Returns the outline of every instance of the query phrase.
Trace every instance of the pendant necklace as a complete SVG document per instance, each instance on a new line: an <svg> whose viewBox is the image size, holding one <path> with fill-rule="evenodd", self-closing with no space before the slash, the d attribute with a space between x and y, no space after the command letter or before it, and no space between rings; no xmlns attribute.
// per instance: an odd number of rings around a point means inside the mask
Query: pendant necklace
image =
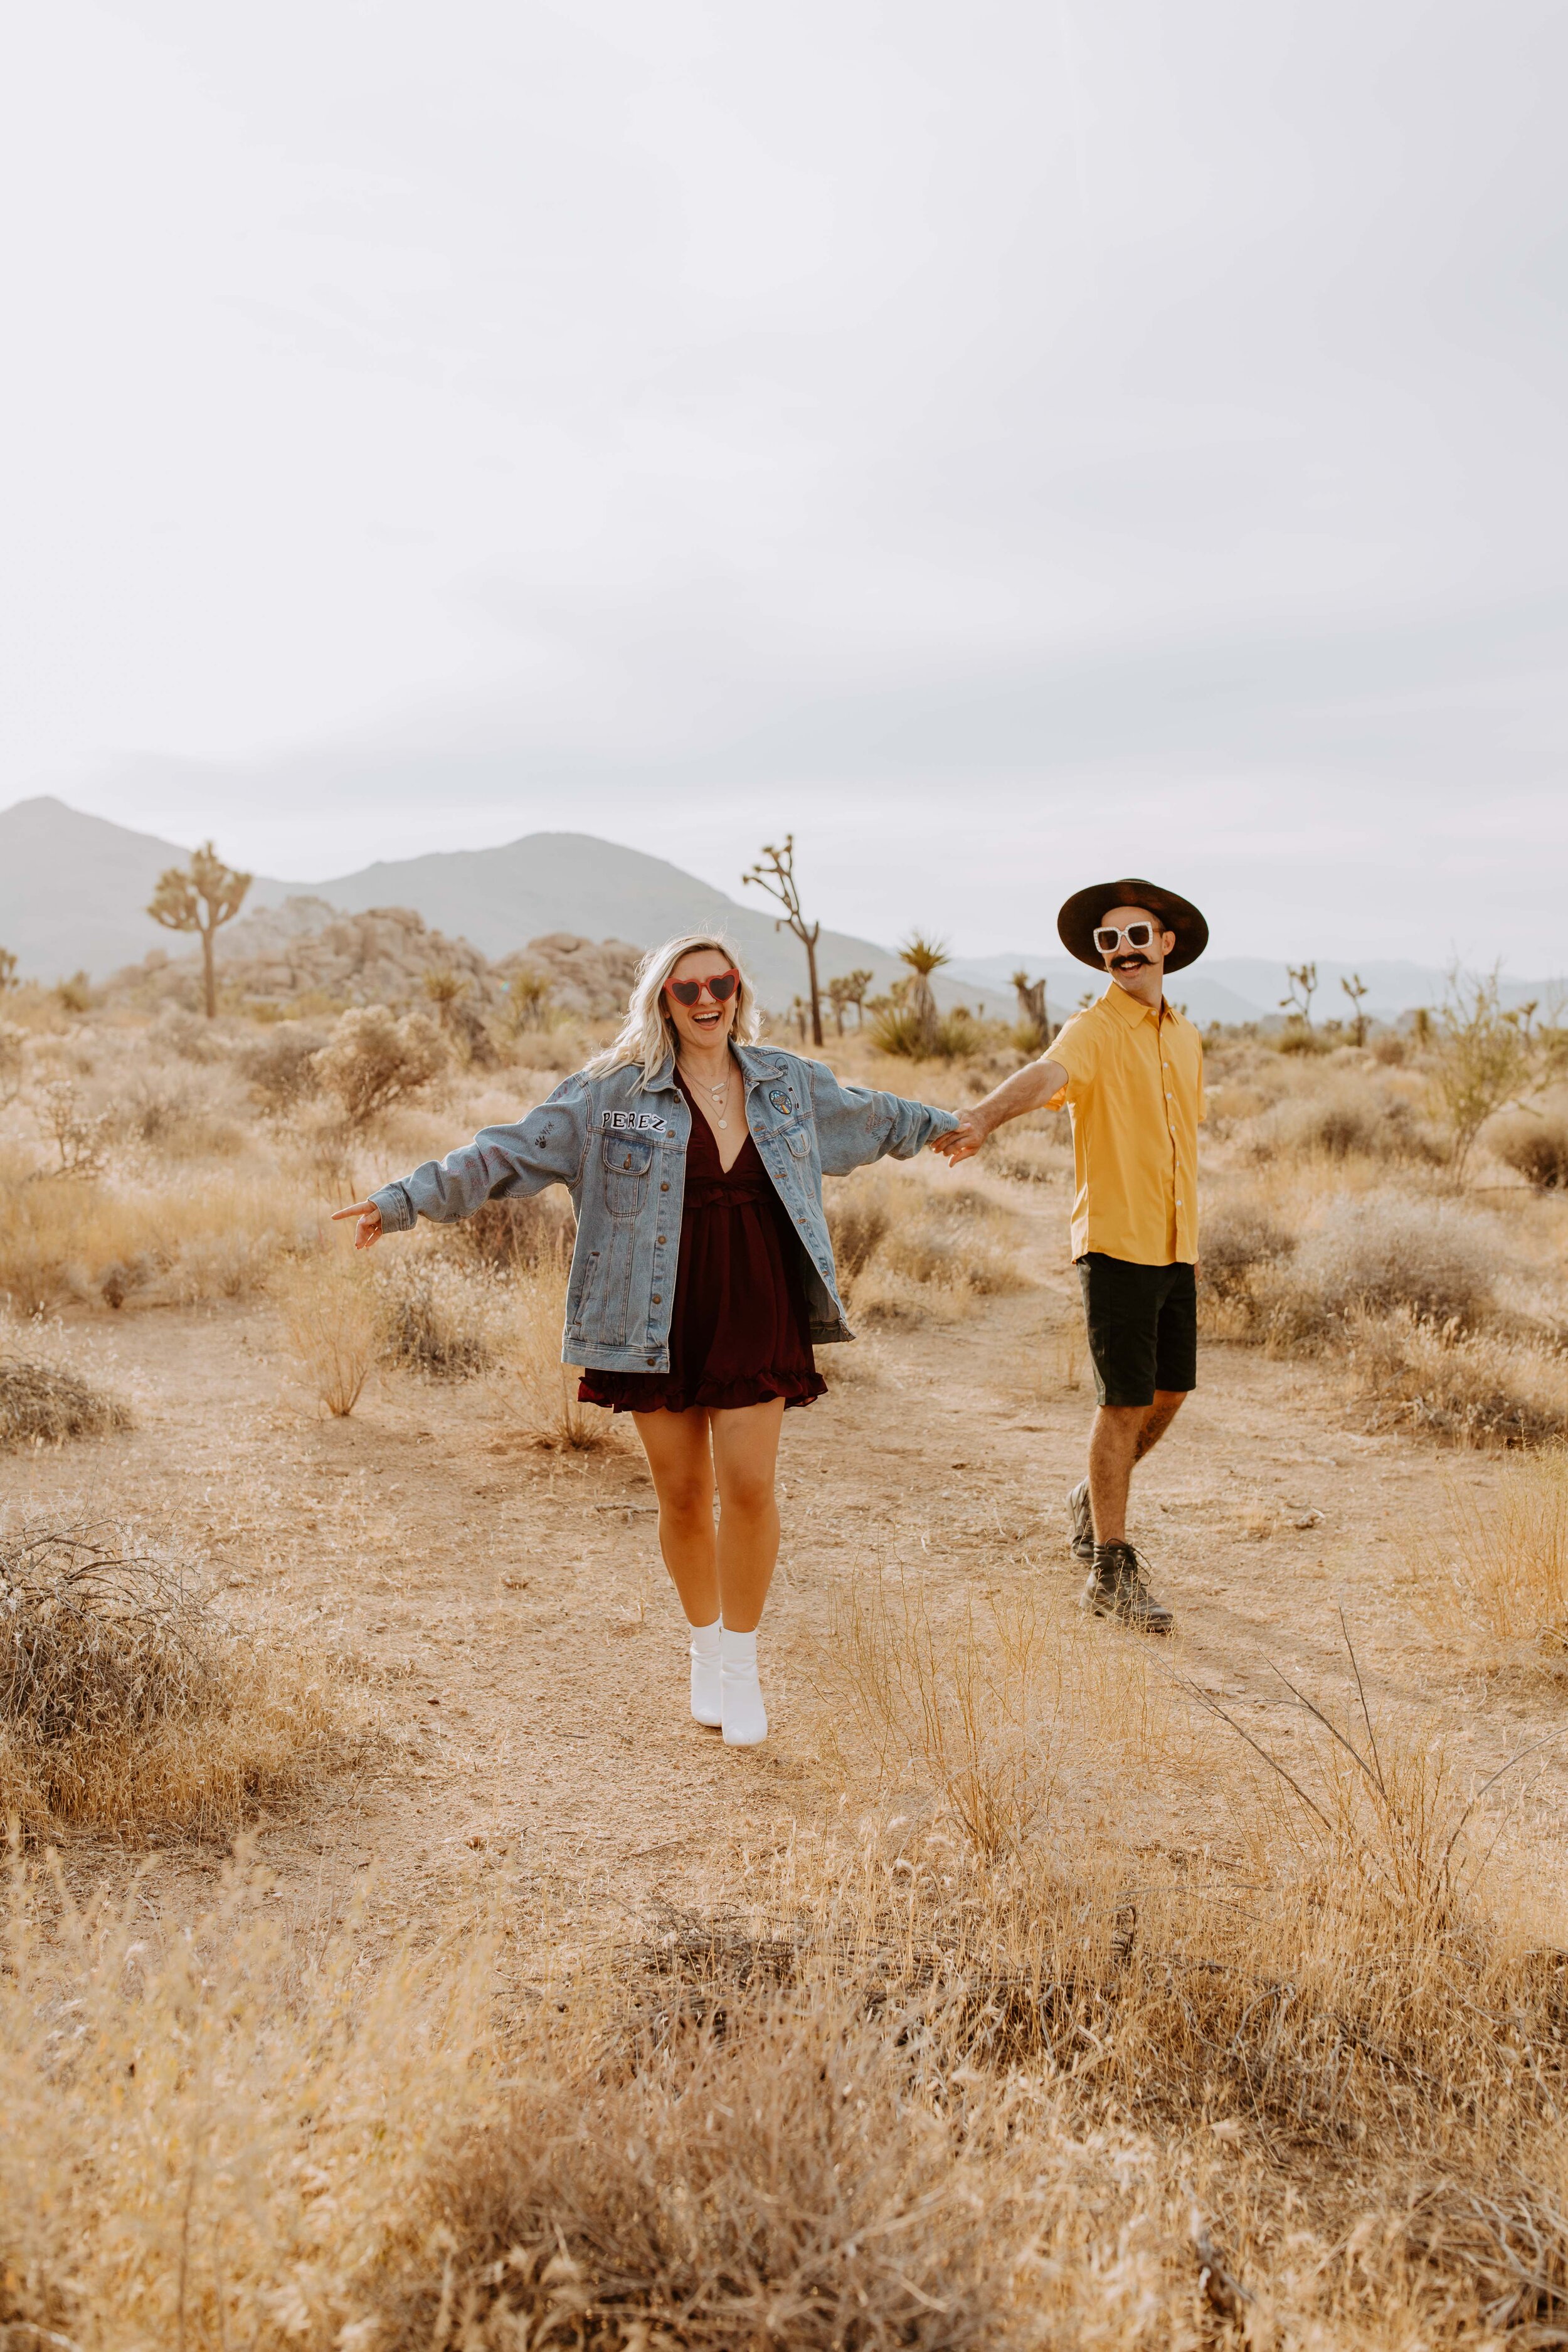
<svg viewBox="0 0 1568 2352"><path fill-rule="evenodd" d="M717 1087L708 1086L706 1082L690 1081L689 1073L689 1082L700 1086L709 1095L717 1116L717 1126L721 1130L727 1129L727 1116L731 1073L727 1070L725 1079Z"/></svg>

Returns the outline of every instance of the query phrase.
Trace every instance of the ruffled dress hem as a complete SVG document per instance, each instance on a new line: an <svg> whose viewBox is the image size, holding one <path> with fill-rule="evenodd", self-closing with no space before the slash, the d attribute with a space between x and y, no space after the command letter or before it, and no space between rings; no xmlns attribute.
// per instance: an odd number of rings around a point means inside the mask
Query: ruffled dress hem
<svg viewBox="0 0 1568 2352"><path fill-rule="evenodd" d="M678 1412L691 1409L736 1410L784 1398L786 1409L807 1406L826 1392L826 1381L816 1372L809 1375L783 1374L753 1376L732 1381L701 1380L693 1384L655 1374L584 1374L578 1389L578 1401L612 1409L615 1412L664 1411Z"/></svg>

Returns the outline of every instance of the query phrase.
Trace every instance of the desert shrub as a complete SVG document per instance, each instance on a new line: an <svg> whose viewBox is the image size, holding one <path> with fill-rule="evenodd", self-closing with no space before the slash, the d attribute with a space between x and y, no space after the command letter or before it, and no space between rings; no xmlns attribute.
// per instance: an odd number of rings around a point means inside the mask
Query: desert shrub
<svg viewBox="0 0 1568 2352"><path fill-rule="evenodd" d="M489 1269L428 1250L404 1253L374 1266L374 1282L383 1324L382 1353L391 1361L431 1378L462 1380L491 1368L503 1344L510 1303L506 1284Z"/></svg>
<svg viewBox="0 0 1568 2352"><path fill-rule="evenodd" d="M125 1429L132 1425L132 1415L121 1401L101 1391L68 1365L37 1361L6 1348L0 1334L0 1448L24 1444L58 1444L72 1439Z"/></svg>
<svg viewBox="0 0 1568 2352"><path fill-rule="evenodd" d="M151 1043L194 1063L205 1066L226 1058L232 1050L230 1038L216 1024L206 1022L187 1006L170 1003L161 1013L149 1032Z"/></svg>
<svg viewBox="0 0 1568 2352"><path fill-rule="evenodd" d="M1562 1357L1492 1332L1466 1332L1455 1322L1437 1324L1405 1307L1379 1315L1352 1312L1348 1322L1348 1360L1362 1391L1373 1403L1374 1425L1409 1427L1458 1442L1478 1444L1539 1445L1568 1435L1568 1369Z"/></svg>
<svg viewBox="0 0 1568 2352"><path fill-rule="evenodd" d="M1339 1042L1337 1038L1297 1018L1285 1024L1268 1038L1274 1050L1281 1055L1303 1056L1319 1056L1334 1051Z"/></svg>
<svg viewBox="0 0 1568 2352"><path fill-rule="evenodd" d="M561 1189L552 1187L537 1194L489 1200L473 1214L448 1229L450 1246L504 1275L533 1270L571 1254L574 1226L569 1202Z"/></svg>
<svg viewBox="0 0 1568 2352"><path fill-rule="evenodd" d="M332 1418L347 1418L354 1410L384 1345L382 1307L371 1270L344 1249L329 1246L303 1257L287 1269L278 1286L281 1323L302 1383Z"/></svg>
<svg viewBox="0 0 1568 2352"><path fill-rule="evenodd" d="M1437 1033L1432 1078L1433 1092L1450 1133L1455 1172L1462 1177L1475 1139L1488 1119L1519 1093L1529 1075L1531 1054L1525 1024L1519 1010L1501 1006L1498 971L1483 975L1464 974L1457 968L1450 972Z"/></svg>
<svg viewBox="0 0 1568 2352"><path fill-rule="evenodd" d="M1331 1202L1319 1226L1300 1241L1290 1273L1291 1288L1324 1318L1342 1318L1352 1308L1380 1312L1403 1309L1422 1319L1461 1327L1474 1323L1489 1302L1500 1261L1500 1244L1489 1223L1446 1202L1386 1194L1341 1195Z"/></svg>
<svg viewBox="0 0 1568 2352"><path fill-rule="evenodd" d="M89 1110L76 1084L69 1078L54 1079L38 1089L33 1107L36 1122L52 1147L54 1173L71 1178L93 1177L103 1171L106 1149L106 1125L102 1117Z"/></svg>
<svg viewBox="0 0 1568 2352"><path fill-rule="evenodd" d="M1259 1161L1312 1157L1339 1161L1356 1156L1383 1160L1434 1162L1442 1157L1442 1145L1399 1095L1337 1076L1324 1090L1277 1102L1249 1121L1244 1133L1247 1156Z"/></svg>
<svg viewBox="0 0 1568 2352"><path fill-rule="evenodd" d="M871 1041L879 1052L895 1057L919 1060L928 1056L931 1034L918 1011L906 1003L896 1001L884 1003L877 1013L870 1032Z"/></svg>
<svg viewBox="0 0 1568 2352"><path fill-rule="evenodd" d="M1377 1062L1385 1066L1400 1066L1408 1059L1408 1049L1405 1038L1398 1031L1384 1030L1373 1041L1371 1050Z"/></svg>
<svg viewBox="0 0 1568 2352"><path fill-rule="evenodd" d="M342 1746L327 1676L291 1647L275 1649L220 1620L195 1596L180 1566L108 1525L18 1528L0 1537L0 1804L35 1835L70 1825L227 1836L263 1803L295 1791Z"/></svg>
<svg viewBox="0 0 1568 2352"><path fill-rule="evenodd" d="M1003 1294L1026 1286L1008 1243L1014 1219L973 1187L961 1185L940 1191L875 1167L836 1181L824 1195L835 1260L852 1315L871 1322L919 1321L935 1295L945 1293L951 1300Z"/></svg>
<svg viewBox="0 0 1568 2352"><path fill-rule="evenodd" d="M1203 1213L1198 1277L1200 1293L1228 1302L1244 1294L1258 1271L1289 1258L1296 1244L1296 1235L1264 1203L1250 1198L1231 1196L1220 1200Z"/></svg>
<svg viewBox="0 0 1568 2352"><path fill-rule="evenodd" d="M316 1061L328 1042L322 1032L305 1024L287 1022L277 1024L265 1038L243 1050L238 1063L255 1102L267 1115L282 1117L316 1095L321 1081Z"/></svg>
<svg viewBox="0 0 1568 2352"><path fill-rule="evenodd" d="M429 1016L416 1012L399 1018L384 1005L352 1008L342 1015L327 1045L314 1057L313 1066L319 1086L337 1099L351 1128L363 1127L385 1109L423 1091L447 1067L447 1048L437 1025Z"/></svg>
<svg viewBox="0 0 1568 2352"><path fill-rule="evenodd" d="M865 1187L851 1189L837 1186L826 1192L826 1213L837 1271L841 1277L852 1281L868 1265L888 1234L891 1223L890 1208L883 1192Z"/></svg>
<svg viewBox="0 0 1568 2352"><path fill-rule="evenodd" d="M1522 1176L1533 1187L1540 1190L1568 1189L1568 1119L1559 1117L1521 1117L1502 1125L1491 1142L1499 1160Z"/></svg>

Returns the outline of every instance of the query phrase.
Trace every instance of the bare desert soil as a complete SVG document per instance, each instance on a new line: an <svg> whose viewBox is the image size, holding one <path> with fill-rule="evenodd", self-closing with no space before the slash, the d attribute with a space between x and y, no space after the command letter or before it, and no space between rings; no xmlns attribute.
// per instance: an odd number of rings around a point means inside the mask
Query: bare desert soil
<svg viewBox="0 0 1568 2352"><path fill-rule="evenodd" d="M762 1651L774 1735L760 1752L732 1755L686 1715L683 1627L658 1559L651 1489L634 1443L586 1455L531 1449L509 1425L504 1381L438 1384L395 1374L370 1387L352 1420L323 1421L299 1390L269 1307L100 1314L77 1327L79 1360L134 1402L133 1432L0 1464L6 1499L39 1517L132 1515L172 1535L207 1588L241 1618L281 1616L352 1665L387 1735L374 1769L258 1832L282 1899L307 1937L357 1904L373 1938L437 1917L475 1876L503 1869L551 1894L556 1915L614 1927L736 1898L744 1856L841 1805L825 1740L824 1676L837 1605L857 1574L897 1572L939 1611L1012 1590L1068 1613L1080 1580L1066 1550L1065 1490L1079 1475L1091 1403L1059 1187L1018 1202L1030 1288L824 1353L830 1395L787 1418L783 1456L784 1545ZM1458 1492L1483 1503L1500 1474L1498 1458L1358 1430L1331 1371L1211 1344L1194 1401L1135 1485L1135 1532L1179 1621L1158 1662L1287 1753L1302 1718L1280 1676L1337 1704L1352 1696L1342 1608L1379 1719L1440 1719L1479 1773L1538 1740L1516 1800L1539 1895L1557 1901L1564 1801L1561 1696L1551 1681L1488 1684L1425 1618L1422 1593ZM1155 1775L1145 1793L1149 1846L1222 1849L1228 1825L1198 1780L1163 1787ZM198 1898L220 1858L171 1847L147 1864L142 1899L167 1919ZM73 1878L131 1865L100 1843L68 1853ZM1137 1637L1100 1627L1096 1640L1139 1648Z"/></svg>

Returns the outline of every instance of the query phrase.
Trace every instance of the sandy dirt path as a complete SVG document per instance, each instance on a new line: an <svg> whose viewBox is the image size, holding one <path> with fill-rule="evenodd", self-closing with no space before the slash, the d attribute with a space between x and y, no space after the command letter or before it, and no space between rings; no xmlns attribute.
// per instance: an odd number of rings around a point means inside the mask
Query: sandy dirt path
<svg viewBox="0 0 1568 2352"><path fill-rule="evenodd" d="M1056 1189L1021 1202L1007 1187L1034 1287L831 1354L844 1365L826 1400L787 1416L783 1457L784 1544L763 1649L773 1736L759 1752L732 1754L686 1716L683 1627L658 1559L651 1489L635 1447L582 1457L531 1451L509 1428L495 1389L391 1378L372 1386L351 1421L320 1421L295 1391L276 1324L266 1308L154 1313L81 1323L79 1350L135 1401L138 1425L130 1434L0 1462L5 1497L31 1516L132 1514L167 1528L226 1604L243 1615L284 1609L366 1678L391 1739L374 1773L261 1830L260 1845L300 1924L326 1926L359 1893L370 1932L395 1930L503 1864L608 1923L736 1898L731 1853L837 1807L812 1681L837 1590L853 1571L900 1569L942 1607L1018 1585L1066 1613L1081 1580L1066 1551L1064 1491L1079 1474L1091 1402ZM1356 1431L1330 1373L1210 1345L1195 1397L1135 1485L1135 1531L1179 1620L1161 1664L1286 1742L1300 1719L1275 1672L1342 1701L1351 1689L1337 1612L1344 1608L1376 1708L1441 1721L1480 1767L1544 1736L1528 1799L1554 1878L1568 1795L1557 1739L1563 1702L1550 1684L1489 1685L1432 1635L1419 1608L1421 1579L1456 1488L1486 1499L1497 1461ZM217 1859L183 1848L159 1857L145 1899L176 1906L208 1879ZM1151 1792L1151 1837L1222 1835L1190 1788L1174 1820ZM84 1880L110 1856L84 1846L69 1865Z"/></svg>

